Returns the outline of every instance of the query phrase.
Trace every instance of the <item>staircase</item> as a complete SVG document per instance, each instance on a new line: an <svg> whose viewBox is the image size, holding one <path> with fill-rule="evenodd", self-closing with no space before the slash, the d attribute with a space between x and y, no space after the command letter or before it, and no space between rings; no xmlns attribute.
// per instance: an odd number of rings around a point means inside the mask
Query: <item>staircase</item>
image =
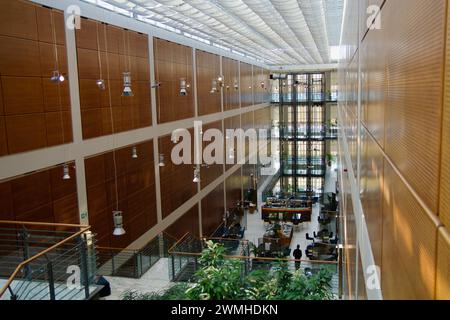
<svg viewBox="0 0 450 320"><path fill-rule="evenodd" d="M101 288L94 284L96 272L96 262L95 239L86 226L26 222L0 221L0 300L80 300L89 299Z"/></svg>

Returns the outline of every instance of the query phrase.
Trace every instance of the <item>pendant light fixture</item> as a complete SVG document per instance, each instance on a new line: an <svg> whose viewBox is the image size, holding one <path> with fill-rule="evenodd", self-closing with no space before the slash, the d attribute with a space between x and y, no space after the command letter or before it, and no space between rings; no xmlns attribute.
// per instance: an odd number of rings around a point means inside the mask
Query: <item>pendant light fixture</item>
<svg viewBox="0 0 450 320"><path fill-rule="evenodd" d="M165 158L164 154L159 154L159 164L158 162L159 167L164 167L165 165Z"/></svg>
<svg viewBox="0 0 450 320"><path fill-rule="evenodd" d="M69 180L71 179L70 172L68 164L64 164L63 167L63 175L62 179L65 180Z"/></svg>
<svg viewBox="0 0 450 320"><path fill-rule="evenodd" d="M132 147L132 159L136 159L138 158L137 147L133 146L135 147Z"/></svg>
<svg viewBox="0 0 450 320"><path fill-rule="evenodd" d="M210 93L212 94L218 92L217 84L218 84L216 79L213 79L212 82L212 87Z"/></svg>
<svg viewBox="0 0 450 320"><path fill-rule="evenodd" d="M96 24L97 42L97 56L99 68L99 73L100 77L96 82L97 87L101 90L105 90L106 88L105 82L102 75L102 64L100 51L99 36L99 32L98 27L99 29L98 23Z"/></svg>
<svg viewBox="0 0 450 320"><path fill-rule="evenodd" d="M118 210L114 210L113 213L114 228L113 233L114 236L120 236L126 234L126 232L124 228L123 227L123 212Z"/></svg>
<svg viewBox="0 0 450 320"><path fill-rule="evenodd" d="M194 171L194 175L193 182L195 183L199 183L201 181L200 176L200 172L199 168L195 168Z"/></svg>
<svg viewBox="0 0 450 320"><path fill-rule="evenodd" d="M223 87L224 85L224 77L223 75L219 75L217 78L217 82L219 87Z"/></svg>
<svg viewBox="0 0 450 320"><path fill-rule="evenodd" d="M181 78L180 81L180 96L186 96L187 94L187 85L186 80L185 78Z"/></svg>
<svg viewBox="0 0 450 320"><path fill-rule="evenodd" d="M64 82L65 80L64 74L63 76L58 70L54 70L56 71L53 71L51 79L52 82Z"/></svg>
<svg viewBox="0 0 450 320"><path fill-rule="evenodd" d="M239 88L238 80L236 78L234 81L234 89L236 90L240 89Z"/></svg>
<svg viewBox="0 0 450 320"><path fill-rule="evenodd" d="M126 66L126 71L123 72L123 87L122 96L125 97L132 97L134 96L133 92L131 88L131 72L129 71L131 68L131 60L129 44L129 35L128 31L124 31L126 35L126 38L124 34L124 52L126 52L128 57L129 58L124 60L128 60L128 66Z"/></svg>
<svg viewBox="0 0 450 320"><path fill-rule="evenodd" d="M113 215L114 229L112 234L115 236L120 236L125 234L126 232L123 225L123 212L119 208L118 177L116 155L116 141L114 121L114 117L112 107L112 96L111 87L108 82L108 100L112 135L113 139L113 147L112 151L113 161L114 185L115 197L115 208L112 212ZM105 47L105 51L108 52L108 46L106 24L103 24L104 30L103 29ZM106 78L109 82L110 77L109 60L108 55L106 55Z"/></svg>
<svg viewBox="0 0 450 320"><path fill-rule="evenodd" d="M134 96L134 95L131 88L131 73L129 72L123 72L123 82L124 90L123 88L122 96L126 97L130 97Z"/></svg>

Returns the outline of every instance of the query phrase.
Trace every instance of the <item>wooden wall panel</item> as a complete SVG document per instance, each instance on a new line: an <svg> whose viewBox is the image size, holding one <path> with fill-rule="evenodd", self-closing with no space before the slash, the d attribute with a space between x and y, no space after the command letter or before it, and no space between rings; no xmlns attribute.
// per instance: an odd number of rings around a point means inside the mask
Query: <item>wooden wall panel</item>
<svg viewBox="0 0 450 320"><path fill-rule="evenodd" d="M158 123L164 123L194 117L195 113L194 102L193 57L193 53L192 48L161 39L154 38L155 77L157 82L162 84L157 90L157 101ZM186 79L189 86L186 96L180 96L180 79Z"/></svg>
<svg viewBox="0 0 450 320"><path fill-rule="evenodd" d="M202 219L202 228L203 236L211 236L223 221L224 214L225 210L224 205L224 187L222 183L217 187L205 197L203 198L201 203Z"/></svg>
<svg viewBox="0 0 450 320"><path fill-rule="evenodd" d="M222 59L222 64L224 79L224 111L236 109L240 107L239 86L240 86L239 67L239 61L235 60L224 57ZM237 88L235 87L237 83Z"/></svg>
<svg viewBox="0 0 450 320"><path fill-rule="evenodd" d="M382 261L383 221L383 184L384 158L378 146L368 135L365 130L361 140L361 188L362 192L361 196L361 200L373 253L376 265L381 267Z"/></svg>
<svg viewBox="0 0 450 320"><path fill-rule="evenodd" d="M385 50L386 42L386 28L381 28L383 29L370 31L364 41L365 59L366 63L362 69L365 74L364 79L366 83L366 87L363 93L366 99L362 112L362 120L380 145L384 147L385 109L387 93L387 77L386 54Z"/></svg>
<svg viewBox="0 0 450 320"><path fill-rule="evenodd" d="M434 299L435 295L436 257L437 230L438 225L421 207L389 164L385 163L384 175L385 179L384 185L383 232L382 272L382 286L384 299Z"/></svg>
<svg viewBox="0 0 450 320"><path fill-rule="evenodd" d="M150 79L148 44L148 36L143 34L127 30L88 19L81 19L81 28L76 33L79 78L80 88L80 98L83 132L83 138L85 139L151 126L152 122L151 115L151 102ZM131 72L131 86L133 93L132 97L122 97L124 72ZM95 84L98 79L104 79L106 88L102 90Z"/></svg>
<svg viewBox="0 0 450 320"><path fill-rule="evenodd" d="M437 263L436 286L436 299L443 300L450 300L450 234L447 228L440 228L438 236L437 257Z"/></svg>
<svg viewBox="0 0 450 320"><path fill-rule="evenodd" d="M63 166L58 166L7 180L0 183L0 220L14 220L36 222L64 223L73 224L79 223L79 219L76 184L76 176L74 163L68 163L71 180L62 180L63 172Z"/></svg>
<svg viewBox="0 0 450 320"><path fill-rule="evenodd" d="M70 94L68 88L68 78L67 57L65 43L65 22L62 12L36 5L28 1L14 0L3 4L0 16L0 80L1 84L0 139L0 155L12 154L72 142L72 132L70 108ZM50 81L52 74L56 69L65 76L67 81L55 83Z"/></svg>
<svg viewBox="0 0 450 320"><path fill-rule="evenodd" d="M231 208L236 207L237 202L242 200L242 182L241 171L242 170L238 169L229 177L225 180L226 196L226 208L227 210Z"/></svg>
<svg viewBox="0 0 450 320"><path fill-rule="evenodd" d="M170 226L164 231L176 239L181 239L186 233L190 233L198 237L199 237L199 222L198 205L195 205L183 215L178 219Z"/></svg>
<svg viewBox="0 0 450 320"><path fill-rule="evenodd" d="M241 81L240 85L241 91L241 107L247 107L253 105L253 84L252 65L250 65L246 63L240 62L240 73Z"/></svg>
<svg viewBox="0 0 450 320"><path fill-rule="evenodd" d="M153 142L149 140L135 146L131 146L116 150L115 153L110 152L89 158L85 160L89 216L89 222L97 236L98 244L102 246L108 246L124 248L156 224L156 197L154 171ZM113 222L112 211L116 209L117 201L119 210L123 210L124 226L127 233L123 236L112 236ZM132 147L136 147L138 158L132 158ZM117 197L116 192L115 166L117 170Z"/></svg>
<svg viewBox="0 0 450 320"><path fill-rule="evenodd" d="M171 139L170 135L159 138L159 147L160 153L164 154L165 158L165 166L160 168L161 201L163 217L166 217L197 193L197 184L193 182L194 166L193 164L187 164L175 165L171 160L171 153L174 145ZM193 163L193 148L191 146L191 158ZM193 137L193 130L191 129L191 137Z"/></svg>
<svg viewBox="0 0 450 320"><path fill-rule="evenodd" d="M346 191L345 195L346 197L346 210L344 218L344 249L343 268L345 268L347 277L347 281L346 285L347 289L346 296L349 300L354 300L357 298L356 293L356 282L357 276L356 271L357 259L356 261L357 239L357 235L356 224L354 216L353 205L349 191L350 191L348 178L345 180L347 181L345 189Z"/></svg>
<svg viewBox="0 0 450 320"><path fill-rule="evenodd" d="M433 212L437 213L440 158L440 149L442 102L445 32L445 17L446 1L420 0L400 0L396 1L387 1L382 11L386 29L389 30L387 40L387 55L389 90L386 113L386 152L409 182Z"/></svg>
<svg viewBox="0 0 450 320"><path fill-rule="evenodd" d="M200 116L210 114L222 112L221 99L222 89L217 83L217 92L211 92L212 88L212 81L220 76L220 56L196 49L197 94L198 106L198 113Z"/></svg>
<svg viewBox="0 0 450 320"><path fill-rule="evenodd" d="M201 167L201 188L203 189L218 178L223 174L223 153L222 158L218 164L213 164L206 167ZM222 121L218 121L203 126L203 133L210 129L215 129L220 130L221 134L223 132L222 125ZM212 142L204 141L203 144L203 155L206 147ZM219 142L223 144L223 140ZM204 165L205 163L204 159L203 161Z"/></svg>
<svg viewBox="0 0 450 320"><path fill-rule="evenodd" d="M439 217L448 230L450 227L450 154L450 81L450 23L448 20L450 17L448 14L447 22L446 57L444 92L444 101L442 121L442 131L441 152L440 185L440 192Z"/></svg>

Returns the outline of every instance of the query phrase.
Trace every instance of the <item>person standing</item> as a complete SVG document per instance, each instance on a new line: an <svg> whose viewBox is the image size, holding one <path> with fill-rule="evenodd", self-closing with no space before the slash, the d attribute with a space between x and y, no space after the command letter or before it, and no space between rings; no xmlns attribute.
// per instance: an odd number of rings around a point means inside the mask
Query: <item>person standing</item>
<svg viewBox="0 0 450 320"><path fill-rule="evenodd" d="M302 252L300 248L300 245L297 245L297 248L293 251L293 255L296 261L295 262L295 269L298 270L300 269L300 265L301 263L300 261L302 257Z"/></svg>

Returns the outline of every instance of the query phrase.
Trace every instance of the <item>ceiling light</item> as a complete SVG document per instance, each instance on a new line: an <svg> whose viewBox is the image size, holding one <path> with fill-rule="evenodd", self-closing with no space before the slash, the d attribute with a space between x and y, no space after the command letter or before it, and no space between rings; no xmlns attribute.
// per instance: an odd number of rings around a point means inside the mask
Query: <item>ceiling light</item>
<svg viewBox="0 0 450 320"><path fill-rule="evenodd" d="M133 147L132 150L132 159L137 159L138 157L137 151L137 147Z"/></svg>
<svg viewBox="0 0 450 320"><path fill-rule="evenodd" d="M164 167L165 165L165 158L164 154L159 154L159 167Z"/></svg>
<svg viewBox="0 0 450 320"><path fill-rule="evenodd" d="M123 227L123 213L122 211L114 210L113 213L114 228L113 235L116 236L120 236L125 234L126 232L124 228Z"/></svg>
<svg viewBox="0 0 450 320"><path fill-rule="evenodd" d="M134 95L131 88L131 73L129 72L124 72L123 75L124 88L123 91L122 96L126 97L130 97L134 96Z"/></svg>
<svg viewBox="0 0 450 320"><path fill-rule="evenodd" d="M239 88L238 80L236 78L234 81L234 89L236 90L240 89Z"/></svg>
<svg viewBox="0 0 450 320"><path fill-rule="evenodd" d="M69 168L70 167L66 164L64 164L63 169L63 175L62 179L65 180L70 180L71 178Z"/></svg>
<svg viewBox="0 0 450 320"><path fill-rule="evenodd" d="M217 82L220 87L223 87L224 77L221 75L219 75L217 79Z"/></svg>

